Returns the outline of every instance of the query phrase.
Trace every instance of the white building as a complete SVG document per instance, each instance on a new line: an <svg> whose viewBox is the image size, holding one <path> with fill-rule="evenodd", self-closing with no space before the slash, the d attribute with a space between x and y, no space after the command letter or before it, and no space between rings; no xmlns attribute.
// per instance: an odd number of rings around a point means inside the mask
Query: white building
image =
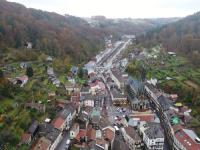
<svg viewBox="0 0 200 150"><path fill-rule="evenodd" d="M145 122L140 122L139 128L141 135L142 133L144 143L146 148L146 149L151 150L163 150L164 142L164 135L161 127L159 123L151 122L147 122L143 121Z"/></svg>
<svg viewBox="0 0 200 150"><path fill-rule="evenodd" d="M79 132L79 124L77 123L75 123L72 127L70 131L70 139L74 139L77 135Z"/></svg>

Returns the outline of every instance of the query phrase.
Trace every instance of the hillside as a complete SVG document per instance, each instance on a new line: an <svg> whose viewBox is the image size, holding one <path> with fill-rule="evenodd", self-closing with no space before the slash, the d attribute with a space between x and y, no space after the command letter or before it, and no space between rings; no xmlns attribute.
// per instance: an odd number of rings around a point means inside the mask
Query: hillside
<svg viewBox="0 0 200 150"><path fill-rule="evenodd" d="M63 56L68 55L74 58L78 56L79 59L75 59L80 61L90 57L98 50L102 47L105 34L101 31L96 29L91 28L88 23L80 18L71 16L64 16L53 13L43 11L34 9L29 9L20 4L4 1L0 1L0 44L1 48L3 47L22 48L25 42L33 42L33 49L41 50L46 53L52 55L56 55Z"/></svg>
<svg viewBox="0 0 200 150"><path fill-rule="evenodd" d="M158 28L149 32L145 36L141 37L140 41L148 45L156 44L158 43L162 43L165 48L169 51L175 51L180 53L189 58L194 65L200 65L200 25L199 27L200 21L200 12L194 14L184 18L174 23L169 24L160 28Z"/></svg>
<svg viewBox="0 0 200 150"><path fill-rule="evenodd" d="M140 35L146 32L155 28L160 27L169 23L175 22L176 21L181 18L167 18L149 19L133 19L129 18L113 19L109 19L102 16L96 16L89 18L85 18L85 19L91 26L111 33L114 35L131 34Z"/></svg>

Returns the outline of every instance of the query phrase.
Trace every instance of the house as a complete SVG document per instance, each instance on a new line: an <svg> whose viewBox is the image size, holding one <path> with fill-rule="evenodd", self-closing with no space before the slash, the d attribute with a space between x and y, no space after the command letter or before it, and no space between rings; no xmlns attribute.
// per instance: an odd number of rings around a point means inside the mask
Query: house
<svg viewBox="0 0 200 150"><path fill-rule="evenodd" d="M90 126L89 128L88 126L87 133L87 140L88 142L93 141L95 141L96 137L96 130Z"/></svg>
<svg viewBox="0 0 200 150"><path fill-rule="evenodd" d="M90 116L91 120L91 123L93 127L93 128L98 129L99 129L100 118L101 118L100 110L96 109L98 108L93 108L92 112L91 113L91 118Z"/></svg>
<svg viewBox="0 0 200 150"><path fill-rule="evenodd" d="M138 121L142 121L153 122L155 119L155 114L151 112L145 111L143 112L137 112L139 113L135 112L129 116L131 117L129 118L135 118L136 120L136 118L140 120Z"/></svg>
<svg viewBox="0 0 200 150"><path fill-rule="evenodd" d="M105 84L102 82L98 80L93 81L95 82L90 83L90 88L89 92L93 94L93 95L96 94L97 91L104 91L105 89Z"/></svg>
<svg viewBox="0 0 200 150"><path fill-rule="evenodd" d="M112 150L113 149L113 145L115 137L115 129L113 127L109 126L105 127L102 129L102 135L104 139L105 140L109 142L109 146Z"/></svg>
<svg viewBox="0 0 200 150"><path fill-rule="evenodd" d="M39 127L38 132L38 136L43 137L49 141L50 141L50 146L48 150L54 150L58 144L62 139L62 132L59 130L55 128L54 128L53 124L44 122L45 123L40 124Z"/></svg>
<svg viewBox="0 0 200 150"><path fill-rule="evenodd" d="M51 62L53 61L53 58L50 56L49 55L46 59L46 61Z"/></svg>
<svg viewBox="0 0 200 150"><path fill-rule="evenodd" d="M177 94L170 94L170 99L174 102L177 100L178 96Z"/></svg>
<svg viewBox="0 0 200 150"><path fill-rule="evenodd" d="M84 95L85 94L89 94L90 92L90 86L82 86L80 92L80 96Z"/></svg>
<svg viewBox="0 0 200 150"><path fill-rule="evenodd" d="M54 71L52 67L48 67L47 70L47 74L50 75L54 75Z"/></svg>
<svg viewBox="0 0 200 150"><path fill-rule="evenodd" d="M129 126L127 127L125 127L121 129L122 133L123 136L126 142L126 143L130 149L131 150L137 150L142 149L143 145L141 137L140 138L139 134L133 127Z"/></svg>
<svg viewBox="0 0 200 150"><path fill-rule="evenodd" d="M162 129L160 123L151 122L147 122L143 121L145 122L140 122L139 129L140 132L143 137L143 139L146 149L153 150L162 150L164 145L164 134Z"/></svg>
<svg viewBox="0 0 200 150"><path fill-rule="evenodd" d="M103 91L102 93L97 93L95 98L94 96L94 107L103 107L104 102L105 98L105 94Z"/></svg>
<svg viewBox="0 0 200 150"><path fill-rule="evenodd" d="M27 103L25 104L25 108L28 108L35 109L40 112L45 112L45 106L46 105L42 104L31 102L32 103Z"/></svg>
<svg viewBox="0 0 200 150"><path fill-rule="evenodd" d="M81 112L80 113L78 117L79 125L80 125L80 129L87 129L89 122L90 115L92 111L93 107L83 107Z"/></svg>
<svg viewBox="0 0 200 150"><path fill-rule="evenodd" d="M20 65L21 70L22 69L26 69L27 67L27 63L25 62L21 62Z"/></svg>
<svg viewBox="0 0 200 150"><path fill-rule="evenodd" d="M71 66L73 67L70 69L70 73L71 71L73 75L77 75L78 71L79 68L75 66Z"/></svg>
<svg viewBox="0 0 200 150"><path fill-rule="evenodd" d="M60 117L58 117L54 119L52 123L54 127L55 128L61 131L63 131L66 125L66 123L64 119Z"/></svg>
<svg viewBox="0 0 200 150"><path fill-rule="evenodd" d="M85 94L81 96L81 103L84 105L82 106L88 107L86 106L93 107L94 107L94 99L95 97L91 94Z"/></svg>
<svg viewBox="0 0 200 150"><path fill-rule="evenodd" d="M112 88L110 89L111 99L114 105L126 105L127 103L127 98L124 94L123 95L121 91L115 88Z"/></svg>
<svg viewBox="0 0 200 150"><path fill-rule="evenodd" d="M120 69L115 68L110 71L110 76L116 85L117 85L118 89L121 89L124 94L125 86L125 82L127 81L127 77L129 77L125 74L123 74L118 70Z"/></svg>
<svg viewBox="0 0 200 150"><path fill-rule="evenodd" d="M14 84L20 84L20 87L23 87L28 81L28 76L24 75L25 76L18 77L17 76Z"/></svg>
<svg viewBox="0 0 200 150"><path fill-rule="evenodd" d="M52 91L48 93L48 96L51 97L55 97L56 95L55 91Z"/></svg>
<svg viewBox="0 0 200 150"><path fill-rule="evenodd" d="M71 102L76 108L77 115L80 111L81 106L80 99L80 92L73 92L71 95Z"/></svg>
<svg viewBox="0 0 200 150"><path fill-rule="evenodd" d="M159 96L157 100L158 102L161 106L164 111L165 111L169 110L172 105L173 105L172 101L171 101L166 97L164 95L160 95L162 96Z"/></svg>
<svg viewBox="0 0 200 150"><path fill-rule="evenodd" d="M178 144L181 149L184 150L200 150L200 143L197 143L195 139L199 137L194 133L194 131L187 129L181 129L176 132L175 133L175 140Z"/></svg>
<svg viewBox="0 0 200 150"><path fill-rule="evenodd" d="M32 49L33 44L31 42L27 42L26 45L27 50L28 49Z"/></svg>
<svg viewBox="0 0 200 150"><path fill-rule="evenodd" d="M36 143L32 149L33 150L50 150L51 142L51 141L44 137L43 137L39 138L39 139Z"/></svg>
<svg viewBox="0 0 200 150"><path fill-rule="evenodd" d="M80 129L79 126L79 125L80 124L77 123L73 124L73 125L70 131L70 139L74 139L78 134Z"/></svg>
<svg viewBox="0 0 200 150"><path fill-rule="evenodd" d="M77 113L76 109L76 105L70 103L66 105L65 108L66 109L71 113L71 116L72 120L75 119L76 113Z"/></svg>
<svg viewBox="0 0 200 150"><path fill-rule="evenodd" d="M59 130L55 128L51 128L53 129L51 131L47 133L45 137L49 140L51 141L51 143L50 150L54 150L60 142L62 139L62 132Z"/></svg>
<svg viewBox="0 0 200 150"><path fill-rule="evenodd" d="M65 124L67 131L70 127L72 122L72 115L70 111L65 108L66 109L61 110L61 113L60 111L59 116L63 119L64 119Z"/></svg>
<svg viewBox="0 0 200 150"><path fill-rule="evenodd" d="M87 133L85 129L80 129L78 134L77 135L75 139L82 143L85 142L86 142L86 141L87 135L86 137L87 134L85 133Z"/></svg>
<svg viewBox="0 0 200 150"><path fill-rule="evenodd" d="M74 89L74 84L73 84L69 82L65 84L65 88L69 95L70 94L71 94L72 91L73 93Z"/></svg>
<svg viewBox="0 0 200 150"><path fill-rule="evenodd" d="M25 144L29 145L31 142L32 138L30 133L25 132L22 136L21 138L21 142L19 143L24 144Z"/></svg>
<svg viewBox="0 0 200 150"><path fill-rule="evenodd" d="M30 126L28 130L28 133L32 135L31 136L33 139L38 131L39 125L37 121L34 121Z"/></svg>

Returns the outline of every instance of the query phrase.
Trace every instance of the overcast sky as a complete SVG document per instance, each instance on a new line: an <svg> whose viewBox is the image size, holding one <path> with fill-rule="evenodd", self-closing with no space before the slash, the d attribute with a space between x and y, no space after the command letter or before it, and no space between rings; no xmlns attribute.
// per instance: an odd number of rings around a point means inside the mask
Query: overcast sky
<svg viewBox="0 0 200 150"><path fill-rule="evenodd" d="M189 15L194 13L200 10L200 0L7 0L17 2L23 4L28 7L49 11L56 12L60 14L68 14L83 17L88 17L96 15L103 15L109 18L129 18L127 17L136 18L146 18L169 17L181 17Z"/></svg>

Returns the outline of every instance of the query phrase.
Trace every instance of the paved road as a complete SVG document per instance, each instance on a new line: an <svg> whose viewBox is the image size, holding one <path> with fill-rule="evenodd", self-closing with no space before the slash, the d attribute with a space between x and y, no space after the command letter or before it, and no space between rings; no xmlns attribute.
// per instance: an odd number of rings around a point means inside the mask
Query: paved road
<svg viewBox="0 0 200 150"><path fill-rule="evenodd" d="M60 142L55 150L66 150L66 147L65 149L67 139L69 139L69 131L65 132L67 131L63 131L63 138L61 142Z"/></svg>

